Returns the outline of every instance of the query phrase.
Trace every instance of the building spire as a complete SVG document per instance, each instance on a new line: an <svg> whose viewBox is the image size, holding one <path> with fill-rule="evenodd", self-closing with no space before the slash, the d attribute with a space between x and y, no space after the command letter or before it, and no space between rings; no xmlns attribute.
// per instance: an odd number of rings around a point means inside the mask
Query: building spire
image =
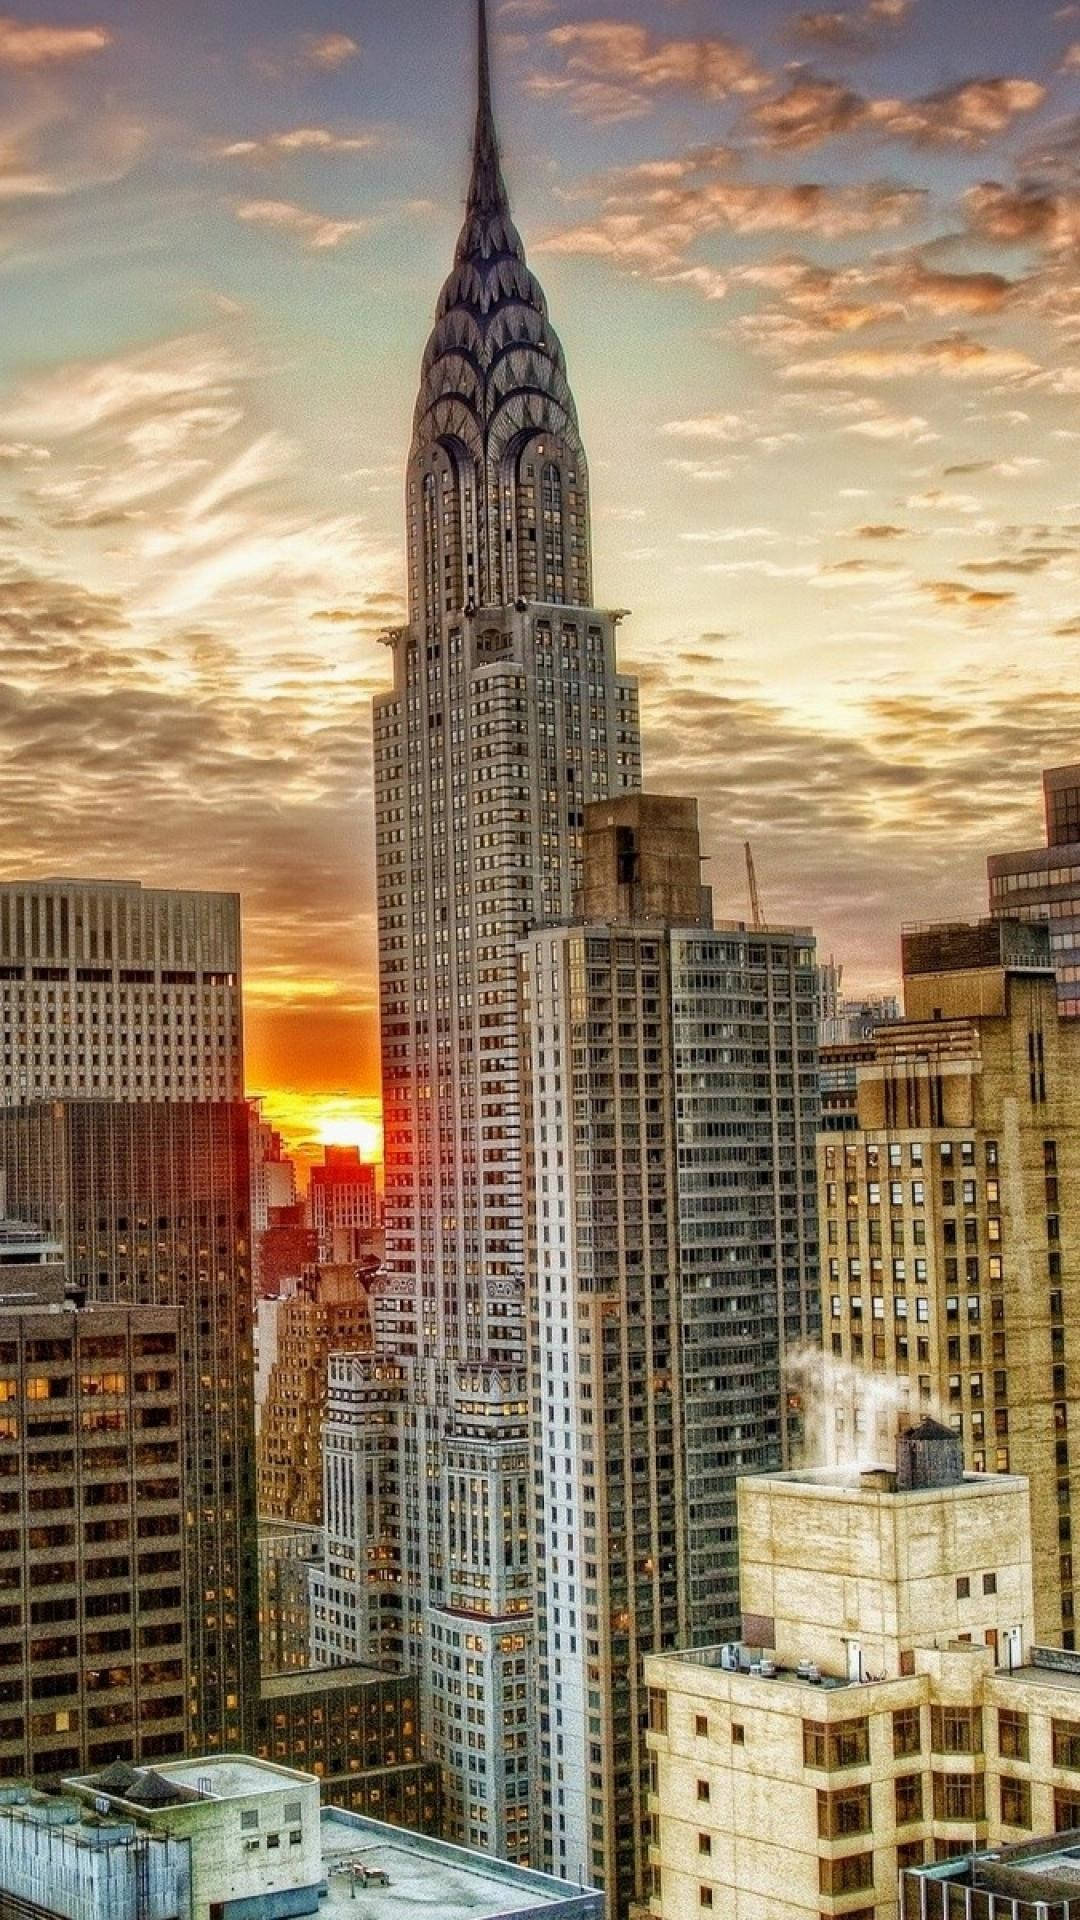
<svg viewBox="0 0 1080 1920"><path fill-rule="evenodd" d="M509 213L508 198L501 171L492 97L490 45L486 0L478 0L477 26L478 30L478 101L468 205L469 214L489 217L496 213Z"/></svg>

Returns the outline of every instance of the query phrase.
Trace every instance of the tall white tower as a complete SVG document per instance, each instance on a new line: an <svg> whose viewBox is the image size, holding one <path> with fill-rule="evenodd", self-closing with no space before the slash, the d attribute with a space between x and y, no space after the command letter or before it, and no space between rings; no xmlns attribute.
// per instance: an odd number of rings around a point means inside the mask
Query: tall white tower
<svg viewBox="0 0 1080 1920"><path fill-rule="evenodd" d="M510 215L494 126L485 0L478 0L478 111L465 222L425 355L406 482L409 625L393 636L394 688L375 702L375 769L388 1279L375 1304L376 1356L355 1357L331 1398L326 1468L327 1568L315 1591L316 1630L330 1628L339 1657L399 1659L420 1673L425 1741L446 1770L451 1829L466 1842L521 1860L536 1856L536 1799L531 1701L535 1678L534 1585L529 1520L530 1440L525 1362L524 1257L517 942L533 925L569 915L579 874L585 804L641 784L637 689L615 670L615 615L592 607L588 472L562 350Z"/></svg>

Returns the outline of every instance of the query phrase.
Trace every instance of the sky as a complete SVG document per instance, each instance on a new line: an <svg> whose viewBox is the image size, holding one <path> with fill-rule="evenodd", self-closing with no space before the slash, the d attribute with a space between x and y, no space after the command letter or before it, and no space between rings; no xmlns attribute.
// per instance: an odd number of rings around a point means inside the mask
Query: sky
<svg viewBox="0 0 1080 1920"><path fill-rule="evenodd" d="M1080 0L871 0L807 9L766 0L492 0L499 127L515 215L565 346L591 463L597 600L626 609L620 665L640 675L646 785L698 796L718 915L747 915L743 841L751 839L766 917L813 926L853 992L893 987L901 921L984 911L986 852L1041 843L1040 768L1080 757ZM376 1117L378 1092L370 705L390 673L378 633L402 617L402 480L421 355L463 210L473 105L472 0L59 0L0 18L0 822L4 877L77 873L242 892L249 1083L302 1152Z"/></svg>

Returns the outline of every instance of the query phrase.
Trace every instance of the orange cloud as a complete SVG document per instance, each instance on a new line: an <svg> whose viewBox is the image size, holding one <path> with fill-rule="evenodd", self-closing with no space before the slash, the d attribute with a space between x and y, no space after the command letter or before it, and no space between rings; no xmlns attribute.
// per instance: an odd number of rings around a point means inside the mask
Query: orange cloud
<svg viewBox="0 0 1080 1920"><path fill-rule="evenodd" d="M0 16L0 67L30 68L54 64L100 52L112 44L112 35L102 26L73 27L48 24L23 22L8 16Z"/></svg>
<svg viewBox="0 0 1080 1920"><path fill-rule="evenodd" d="M658 40L637 22L594 20L553 27L546 35L547 44L565 57L564 75L535 74L526 83L528 90L541 97L562 97L571 108L590 117L609 120L630 117L649 111L652 99L661 92L684 91L714 102L762 90L769 82L748 50L724 37Z"/></svg>
<svg viewBox="0 0 1080 1920"><path fill-rule="evenodd" d="M1013 77L968 80L915 100L869 99L837 81L799 73L782 95L756 105L750 117L765 143L774 148L805 148L821 144L824 140L858 131L873 132L882 138L906 140L918 145L978 147L1005 130L1019 114L1031 112L1045 101L1046 89L1035 81Z"/></svg>

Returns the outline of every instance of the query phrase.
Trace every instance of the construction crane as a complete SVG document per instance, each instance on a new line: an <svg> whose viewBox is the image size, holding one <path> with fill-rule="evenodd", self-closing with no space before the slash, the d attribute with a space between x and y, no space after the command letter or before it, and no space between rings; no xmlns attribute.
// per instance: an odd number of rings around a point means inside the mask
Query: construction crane
<svg viewBox="0 0 1080 1920"><path fill-rule="evenodd" d="M751 921L753 930L760 931L763 925L762 914L751 843L745 842L745 852L751 909Z"/></svg>

